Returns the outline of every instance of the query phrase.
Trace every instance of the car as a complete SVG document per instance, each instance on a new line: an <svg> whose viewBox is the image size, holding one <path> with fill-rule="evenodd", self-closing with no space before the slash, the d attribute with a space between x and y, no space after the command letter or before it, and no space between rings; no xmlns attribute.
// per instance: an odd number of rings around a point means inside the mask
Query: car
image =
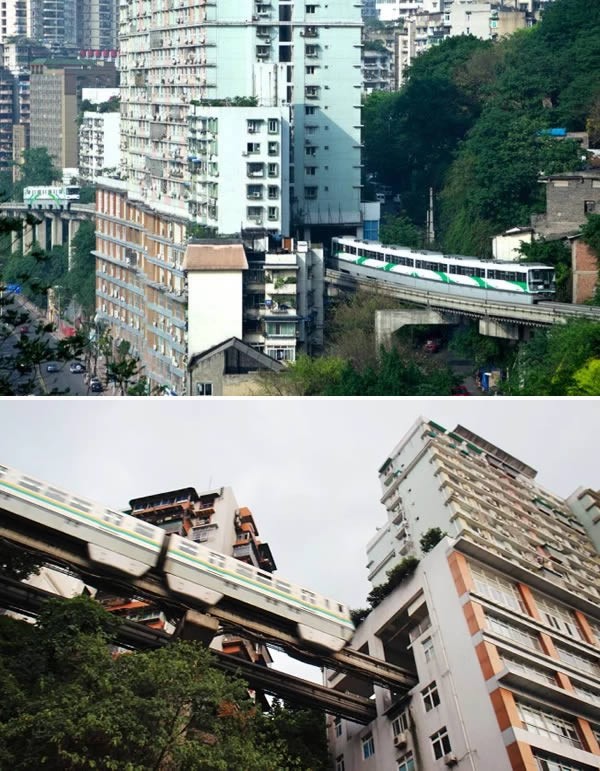
<svg viewBox="0 0 600 771"><path fill-rule="evenodd" d="M70 372L73 373L81 373L85 372L85 365L81 362L72 362L69 367Z"/></svg>
<svg viewBox="0 0 600 771"><path fill-rule="evenodd" d="M93 393L102 393L104 389L102 383L98 380L92 380L90 383L90 391Z"/></svg>
<svg viewBox="0 0 600 771"><path fill-rule="evenodd" d="M451 389L451 395L456 396L470 396L471 394L464 383L456 386Z"/></svg>
<svg viewBox="0 0 600 771"><path fill-rule="evenodd" d="M60 371L60 368L59 364L55 363L48 363L46 369L48 373L55 373Z"/></svg>
<svg viewBox="0 0 600 771"><path fill-rule="evenodd" d="M440 344L438 340L432 339L428 339L423 346L423 350L428 353L437 353L440 349Z"/></svg>

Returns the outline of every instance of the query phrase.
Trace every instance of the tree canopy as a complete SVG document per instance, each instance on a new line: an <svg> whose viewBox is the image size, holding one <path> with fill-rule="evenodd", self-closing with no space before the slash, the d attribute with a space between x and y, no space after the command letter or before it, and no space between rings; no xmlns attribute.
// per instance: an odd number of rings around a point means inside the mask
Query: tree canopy
<svg viewBox="0 0 600 771"><path fill-rule="evenodd" d="M115 771L231 771L279 771L289 769L324 771L327 767L324 720L305 710L289 710L278 704L273 715L264 714L249 697L246 683L215 668L210 652L197 643L179 642L153 651L113 656L110 646L115 630L115 619L93 600L83 597L70 600L55 599L46 603L35 626L0 615L0 675L4 687L0 708L0 767L24 771L34 768L70 771L89 769L111 769Z"/></svg>

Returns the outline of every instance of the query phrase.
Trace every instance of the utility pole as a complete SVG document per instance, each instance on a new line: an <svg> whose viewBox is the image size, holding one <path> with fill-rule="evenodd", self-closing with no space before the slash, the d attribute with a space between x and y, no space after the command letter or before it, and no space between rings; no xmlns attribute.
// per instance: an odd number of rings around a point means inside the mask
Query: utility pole
<svg viewBox="0 0 600 771"><path fill-rule="evenodd" d="M434 218L433 197L433 189L431 186L429 189L429 204L427 212L427 224L426 228L427 234L427 244L433 244L435 240Z"/></svg>

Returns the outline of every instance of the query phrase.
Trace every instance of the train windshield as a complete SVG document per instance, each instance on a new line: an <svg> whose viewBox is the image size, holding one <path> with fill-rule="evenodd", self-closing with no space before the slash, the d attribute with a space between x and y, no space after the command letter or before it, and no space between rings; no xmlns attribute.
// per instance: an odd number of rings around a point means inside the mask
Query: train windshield
<svg viewBox="0 0 600 771"><path fill-rule="evenodd" d="M71 195L79 195L81 189L77 186L67 186L66 189L66 194L70 196Z"/></svg>
<svg viewBox="0 0 600 771"><path fill-rule="evenodd" d="M538 291L543 290L554 290L555 285L554 270L550 268L533 268L528 271L528 285L530 290Z"/></svg>

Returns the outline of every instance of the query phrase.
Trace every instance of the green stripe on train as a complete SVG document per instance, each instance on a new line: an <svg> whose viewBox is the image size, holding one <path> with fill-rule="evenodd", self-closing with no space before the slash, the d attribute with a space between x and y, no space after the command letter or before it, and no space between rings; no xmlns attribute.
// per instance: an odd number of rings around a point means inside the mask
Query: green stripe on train
<svg viewBox="0 0 600 771"><path fill-rule="evenodd" d="M156 552L160 551L161 546L143 536L129 531L107 522L103 520L70 507L45 496L39 495L17 485L14 485L7 482L0 482L0 486L11 489L37 501L51 505L81 519L93 524L98 525L119 535L140 541L146 546L150 547Z"/></svg>

